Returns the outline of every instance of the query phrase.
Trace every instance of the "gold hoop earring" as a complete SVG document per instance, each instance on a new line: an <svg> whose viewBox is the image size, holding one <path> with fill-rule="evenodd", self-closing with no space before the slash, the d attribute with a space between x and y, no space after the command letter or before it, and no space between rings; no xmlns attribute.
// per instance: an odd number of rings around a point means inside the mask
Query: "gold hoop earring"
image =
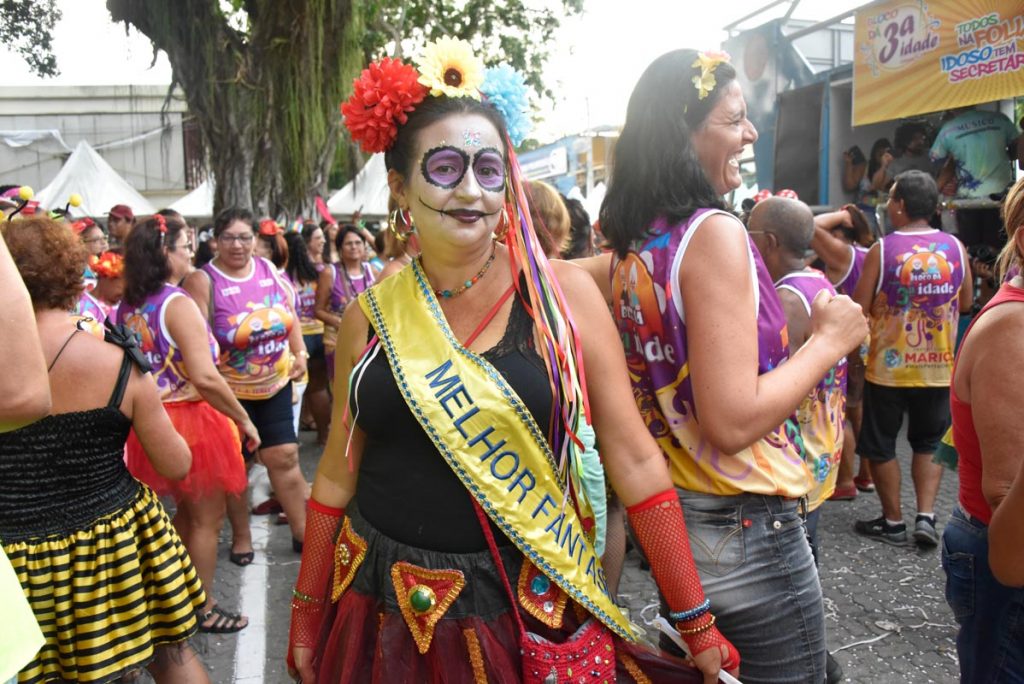
<svg viewBox="0 0 1024 684"><path fill-rule="evenodd" d="M398 219L401 218L406 225L408 225L398 209L395 209L389 217L388 224L388 229L393 235L395 239L404 244L408 239L408 232L400 231L397 226Z"/></svg>

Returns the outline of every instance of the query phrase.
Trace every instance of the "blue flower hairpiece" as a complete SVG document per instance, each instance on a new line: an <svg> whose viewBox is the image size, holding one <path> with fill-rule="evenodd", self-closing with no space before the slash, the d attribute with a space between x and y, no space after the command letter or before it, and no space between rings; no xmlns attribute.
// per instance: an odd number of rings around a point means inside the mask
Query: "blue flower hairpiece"
<svg viewBox="0 0 1024 684"><path fill-rule="evenodd" d="M528 115L529 105L528 89L523 76L509 65L503 64L486 69L484 80L480 90L490 104L494 106L504 117L510 140L514 146L520 145L532 129L532 123Z"/></svg>

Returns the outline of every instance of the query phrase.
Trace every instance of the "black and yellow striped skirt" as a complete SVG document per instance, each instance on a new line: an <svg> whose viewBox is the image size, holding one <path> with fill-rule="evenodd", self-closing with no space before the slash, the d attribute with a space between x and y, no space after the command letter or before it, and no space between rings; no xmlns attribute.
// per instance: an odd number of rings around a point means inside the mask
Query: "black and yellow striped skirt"
<svg viewBox="0 0 1024 684"><path fill-rule="evenodd" d="M198 627L196 615L206 601L198 576L162 505L148 487L140 486L138 494L124 507L67 536L52 536L4 543L4 549L23 587L46 641L36 658L19 673L18 682L68 681L101 683L117 680L128 671L146 664L154 657L154 647L181 642L193 635Z"/></svg>

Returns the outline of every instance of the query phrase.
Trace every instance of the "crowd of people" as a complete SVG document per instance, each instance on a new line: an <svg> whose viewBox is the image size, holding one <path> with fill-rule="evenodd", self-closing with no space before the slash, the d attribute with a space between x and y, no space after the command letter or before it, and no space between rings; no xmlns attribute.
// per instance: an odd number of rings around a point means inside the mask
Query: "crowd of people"
<svg viewBox="0 0 1024 684"><path fill-rule="evenodd" d="M894 128L892 139L880 138L873 143L867 156L856 144L843 153L842 183L844 190L853 194L855 204L875 227L881 219L887 233L895 228L884 215L876 214L876 207L886 204L888 190L903 171L918 170L934 177L944 199L988 201L986 206L958 207L945 223L940 215L928 216L930 226L953 228L968 248L977 250L983 263L988 260L983 255L998 252L1004 243L1005 233L999 211L994 204L1003 198L1014 177L1011 159L1016 159L1024 170L1024 142L1016 125L1003 113L975 107L964 107L943 113L936 127L926 120L908 120Z"/></svg>
<svg viewBox="0 0 1024 684"><path fill-rule="evenodd" d="M199 229L171 210L139 218L124 204L111 208L105 229L92 219L20 214L30 199L8 191L0 242L0 277L7 305L0 334L10 369L0 380L0 590L6 614L0 626L0 681L129 681L145 666L159 682L208 682L193 635L238 633L249 620L221 605L214 592L219 534L228 520L231 563L253 563L250 514L278 513L302 562L292 594L287 660L290 675L300 682L714 682L732 675L750 683L838 681L842 674L827 649L816 529L826 503L877 491L881 516L855 522L856 533L889 544L941 548L964 682L1024 678L1024 440L1012 396L1024 316L1024 180L1009 188L999 217L1001 287L977 314L970 257L962 240L933 226L949 168L960 187L989 187L971 164L930 161L927 129L903 127L898 159L879 143L868 161L849 154L846 180L857 201L819 216L788 192L766 196L740 215L725 200L741 183L739 157L758 137L726 54L674 49L651 63L634 88L616 150L614 172L597 221L547 183L525 180L513 152L525 132L527 101L524 78L505 66L485 70L467 43L443 38L414 63L386 58L363 71L342 111L350 135L367 153L384 152L392 203L386 227L375 236L359 223L303 222L290 229L233 206ZM658 648L641 642L615 599L628 537L652 570L666 627ZM948 521L937 521L934 505L944 468L933 458L944 438L958 453L959 505ZM896 442L906 413L916 503L912 529L904 520ZM322 451L311 488L299 468L298 435L313 430ZM967 154L945 126L931 146L932 158ZM268 474L273 496L253 503L248 486L257 463ZM886 191L886 233L873 226L866 196ZM957 351L960 314L974 317ZM989 235L966 221L961 235Z"/></svg>

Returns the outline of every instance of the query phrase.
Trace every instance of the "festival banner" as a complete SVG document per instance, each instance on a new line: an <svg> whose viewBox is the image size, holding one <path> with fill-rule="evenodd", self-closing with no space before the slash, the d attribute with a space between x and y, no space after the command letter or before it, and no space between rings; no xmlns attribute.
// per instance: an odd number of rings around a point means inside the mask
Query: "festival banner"
<svg viewBox="0 0 1024 684"><path fill-rule="evenodd" d="M856 15L853 96L853 124L859 125L901 118L1024 95L1024 3L1018 0L884 0L861 9Z"/></svg>

